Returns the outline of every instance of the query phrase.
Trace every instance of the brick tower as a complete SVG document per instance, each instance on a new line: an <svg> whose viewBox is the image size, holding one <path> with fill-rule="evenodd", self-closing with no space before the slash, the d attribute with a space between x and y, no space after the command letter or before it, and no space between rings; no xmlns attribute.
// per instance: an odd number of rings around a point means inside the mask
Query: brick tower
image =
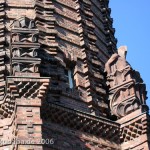
<svg viewBox="0 0 150 150"><path fill-rule="evenodd" d="M116 45L117 41L114 36L115 29L111 26L113 21L110 17L111 10L108 6L110 0L0 0L0 150L130 150L149 150L149 145L150 139L149 134L150 118L148 114L148 108L146 104L146 87L138 72L133 69L126 60L126 53L127 49L124 45L117 50Z"/></svg>

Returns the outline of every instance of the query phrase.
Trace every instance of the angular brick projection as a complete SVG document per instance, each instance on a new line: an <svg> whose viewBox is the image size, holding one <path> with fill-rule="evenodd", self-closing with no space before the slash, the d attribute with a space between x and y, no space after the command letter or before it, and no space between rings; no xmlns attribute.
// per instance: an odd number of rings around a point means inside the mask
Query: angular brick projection
<svg viewBox="0 0 150 150"><path fill-rule="evenodd" d="M117 52L116 43L118 42L114 36L115 30L112 26L113 20L110 16L111 10L109 7L109 0L11 0L0 0L0 150L126 150L130 149L135 150L149 150L150 136L150 118L148 114L148 108L146 104L146 87L139 73L133 69L125 59L126 47L120 47Z"/></svg>

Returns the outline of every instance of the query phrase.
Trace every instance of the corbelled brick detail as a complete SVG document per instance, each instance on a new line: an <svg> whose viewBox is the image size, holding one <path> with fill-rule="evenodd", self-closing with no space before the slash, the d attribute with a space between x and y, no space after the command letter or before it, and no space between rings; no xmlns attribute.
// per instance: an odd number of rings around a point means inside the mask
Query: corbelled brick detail
<svg viewBox="0 0 150 150"><path fill-rule="evenodd" d="M149 149L149 145L150 125L150 120L149 115L148 115L145 113L141 113L141 110L138 110L134 112L121 119L120 118L117 122L121 124L121 141L122 145L121 146L123 150L130 149L137 150L135 149L143 150L147 150Z"/></svg>

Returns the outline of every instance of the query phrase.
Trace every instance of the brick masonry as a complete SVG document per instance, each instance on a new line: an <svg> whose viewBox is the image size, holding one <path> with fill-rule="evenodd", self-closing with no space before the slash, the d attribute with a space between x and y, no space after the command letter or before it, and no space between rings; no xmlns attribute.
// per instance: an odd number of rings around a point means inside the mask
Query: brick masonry
<svg viewBox="0 0 150 150"><path fill-rule="evenodd" d="M115 93L116 87L112 86L111 82L115 80L109 80L106 65L111 57L117 54L116 47L117 41L114 36L115 30L112 26L113 20L110 16L111 10L108 6L109 0L19 0L0 0L0 143L0 150L61 150L119 150L123 149L144 150L149 150L149 118L145 101L146 97L145 85L142 84L142 79L135 76L134 80L139 81L140 85L135 83L135 93L138 93L140 88L143 95L136 95L140 102L138 106L134 103L132 103L135 107L134 111L129 110L122 115L122 111L116 112L116 103L110 105L111 99L111 95ZM70 78L72 78L73 88L70 88ZM47 139L51 143L41 143ZM71 70L71 75L69 78L67 72ZM110 77L118 78L114 74ZM123 81L119 86L124 86ZM127 96L127 100L131 101Z"/></svg>

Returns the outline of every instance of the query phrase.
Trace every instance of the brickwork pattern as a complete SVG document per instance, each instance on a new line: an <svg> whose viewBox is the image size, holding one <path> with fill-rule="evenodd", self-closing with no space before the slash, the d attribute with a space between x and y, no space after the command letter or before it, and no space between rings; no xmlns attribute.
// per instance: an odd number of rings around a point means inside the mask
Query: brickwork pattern
<svg viewBox="0 0 150 150"><path fill-rule="evenodd" d="M114 36L115 30L112 26L113 20L110 16L111 10L108 6L110 0L17 0L0 0L0 142L0 150L55 150L77 150L81 149L86 150L112 150L129 149L128 143L132 144L129 148L134 149L148 150L149 122L148 115L139 112L140 116L136 119L132 119L138 114L125 118L115 121L110 120L110 111L108 97L108 88L106 84L106 75L104 71L105 64L112 54L116 53L116 45L117 41ZM73 88L70 88L66 71L72 70ZM54 139L54 144L42 144L41 139ZM21 139L25 144L21 144L15 143L18 139L21 143ZM141 140L138 145L134 143L136 139ZM33 143L26 144L30 141ZM125 120L129 121L127 124Z"/></svg>

